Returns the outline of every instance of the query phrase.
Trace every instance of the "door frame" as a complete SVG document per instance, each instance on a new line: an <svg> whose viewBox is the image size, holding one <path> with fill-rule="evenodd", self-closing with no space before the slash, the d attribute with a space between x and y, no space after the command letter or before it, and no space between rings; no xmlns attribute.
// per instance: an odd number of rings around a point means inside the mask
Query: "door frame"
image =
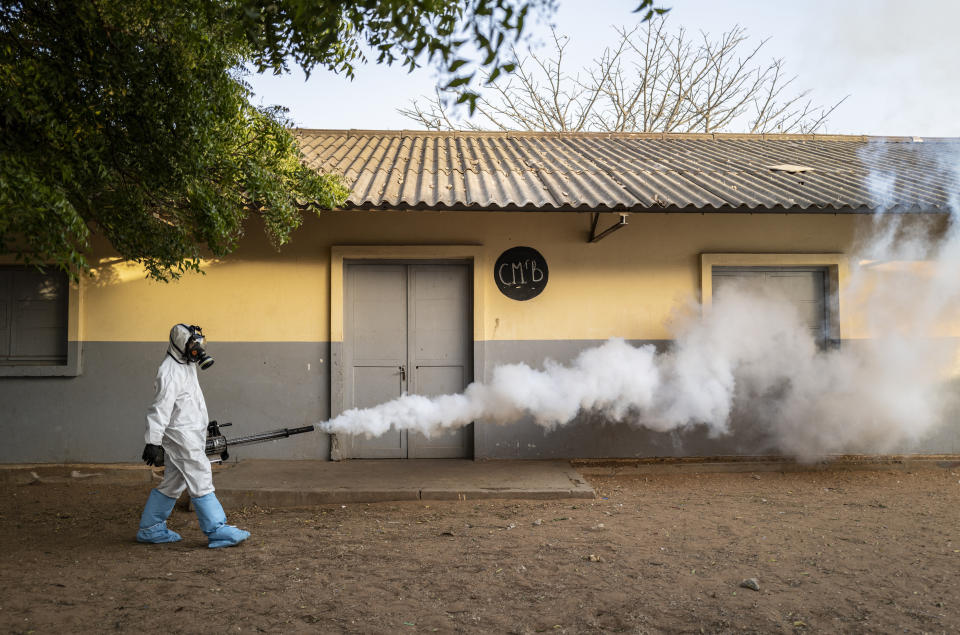
<svg viewBox="0 0 960 635"><path fill-rule="evenodd" d="M425 264L436 263L463 263L471 265L472 275L472 311L473 377L475 381L483 376L484 363L481 343L485 340L484 319L485 290L481 277L487 269L482 245L352 245L348 246L335 246L331 247L330 291L330 416L335 417L345 410L345 370L343 353L345 320L345 264L353 262ZM349 458L346 444L341 443L336 434L331 434L330 460L340 460ZM476 448L480 422L474 422L472 446Z"/></svg>

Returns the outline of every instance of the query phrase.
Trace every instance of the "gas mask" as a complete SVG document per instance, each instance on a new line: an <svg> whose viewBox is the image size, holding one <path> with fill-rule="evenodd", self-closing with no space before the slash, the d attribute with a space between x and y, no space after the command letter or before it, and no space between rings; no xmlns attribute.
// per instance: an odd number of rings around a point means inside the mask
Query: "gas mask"
<svg viewBox="0 0 960 635"><path fill-rule="evenodd" d="M202 333L202 327L193 325L179 324L178 327L182 327L190 332L182 350L177 346L171 333L171 343L182 355L189 362L194 362L202 371L213 365L215 360L207 354L204 347L205 343L205 339Z"/></svg>

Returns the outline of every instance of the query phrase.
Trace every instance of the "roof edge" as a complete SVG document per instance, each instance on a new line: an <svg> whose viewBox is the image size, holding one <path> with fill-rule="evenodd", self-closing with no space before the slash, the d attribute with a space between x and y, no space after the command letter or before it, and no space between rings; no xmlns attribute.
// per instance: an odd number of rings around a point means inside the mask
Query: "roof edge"
<svg viewBox="0 0 960 635"><path fill-rule="evenodd" d="M334 208L328 211L344 212L365 211L388 212L466 212L489 213L566 213L585 214L589 213L638 215L653 214L744 214L824 215L875 214L881 209L864 205L852 206L848 205L826 206L811 205L804 207L796 205L753 206L745 205L717 207L710 205L698 206L694 205L657 207L637 206L629 207L589 206L585 205L537 206L531 204L520 206L493 206L456 204L452 205L441 203L435 205L394 203L377 204L368 202ZM941 216L951 214L948 209L912 206L898 206L883 210L889 213Z"/></svg>
<svg viewBox="0 0 960 635"><path fill-rule="evenodd" d="M529 137L565 138L601 138L624 139L669 140L677 139L722 141L727 140L778 140L823 141L879 142L896 143L960 143L960 137L882 136L865 135L809 134L690 133L640 132L568 132L538 131L481 131L465 130L443 131L430 130L350 129L334 129L290 128L291 132L298 134L323 135L342 135L348 138L366 136L397 137L467 137L490 138Z"/></svg>

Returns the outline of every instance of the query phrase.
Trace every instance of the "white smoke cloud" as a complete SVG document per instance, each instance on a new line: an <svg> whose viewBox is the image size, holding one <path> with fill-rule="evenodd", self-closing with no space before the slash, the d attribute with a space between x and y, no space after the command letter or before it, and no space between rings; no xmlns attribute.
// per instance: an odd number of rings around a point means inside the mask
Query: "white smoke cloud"
<svg viewBox="0 0 960 635"><path fill-rule="evenodd" d="M318 426L326 432L379 436L392 427L429 434L477 421L511 423L528 416L545 428L567 425L581 413L597 413L612 421L628 423L663 432L705 425L713 437L735 433L762 436L771 449L806 460L847 452L882 453L900 451L921 440L943 424L952 402L948 383L956 377L957 341L944 326L960 323L960 229L953 221L880 213L869 236L861 241L844 294L869 336L826 351L820 347L794 307L779 296L733 285L719 289L706 316L697 308L676 321L672 348L660 353L651 345L635 347L617 337L582 353L567 367L548 360L540 370L521 363L495 367L488 383L472 383L463 393L430 398L412 394L372 408L350 410ZM890 201L894 175L872 175L875 199ZM953 193L953 210L959 209L960 193ZM949 169L956 170L960 160L950 160Z"/></svg>

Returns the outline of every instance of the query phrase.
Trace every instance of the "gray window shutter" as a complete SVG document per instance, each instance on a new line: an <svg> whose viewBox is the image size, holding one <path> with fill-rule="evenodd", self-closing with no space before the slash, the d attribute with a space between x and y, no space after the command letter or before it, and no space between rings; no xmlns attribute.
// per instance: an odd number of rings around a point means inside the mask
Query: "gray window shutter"
<svg viewBox="0 0 960 635"><path fill-rule="evenodd" d="M830 336L830 308L828 300L828 281L826 269L821 267L713 267L713 293L729 285L756 292L769 292L774 293L796 308L799 316L807 325L814 339L822 346L828 345Z"/></svg>
<svg viewBox="0 0 960 635"><path fill-rule="evenodd" d="M7 331L0 330L0 334L5 334L6 347L0 345L0 358L13 363L24 362L65 363L67 355L68 286L66 276L61 272L40 272L31 268L12 268L3 272L8 279L6 289L0 281L0 303L7 305Z"/></svg>

